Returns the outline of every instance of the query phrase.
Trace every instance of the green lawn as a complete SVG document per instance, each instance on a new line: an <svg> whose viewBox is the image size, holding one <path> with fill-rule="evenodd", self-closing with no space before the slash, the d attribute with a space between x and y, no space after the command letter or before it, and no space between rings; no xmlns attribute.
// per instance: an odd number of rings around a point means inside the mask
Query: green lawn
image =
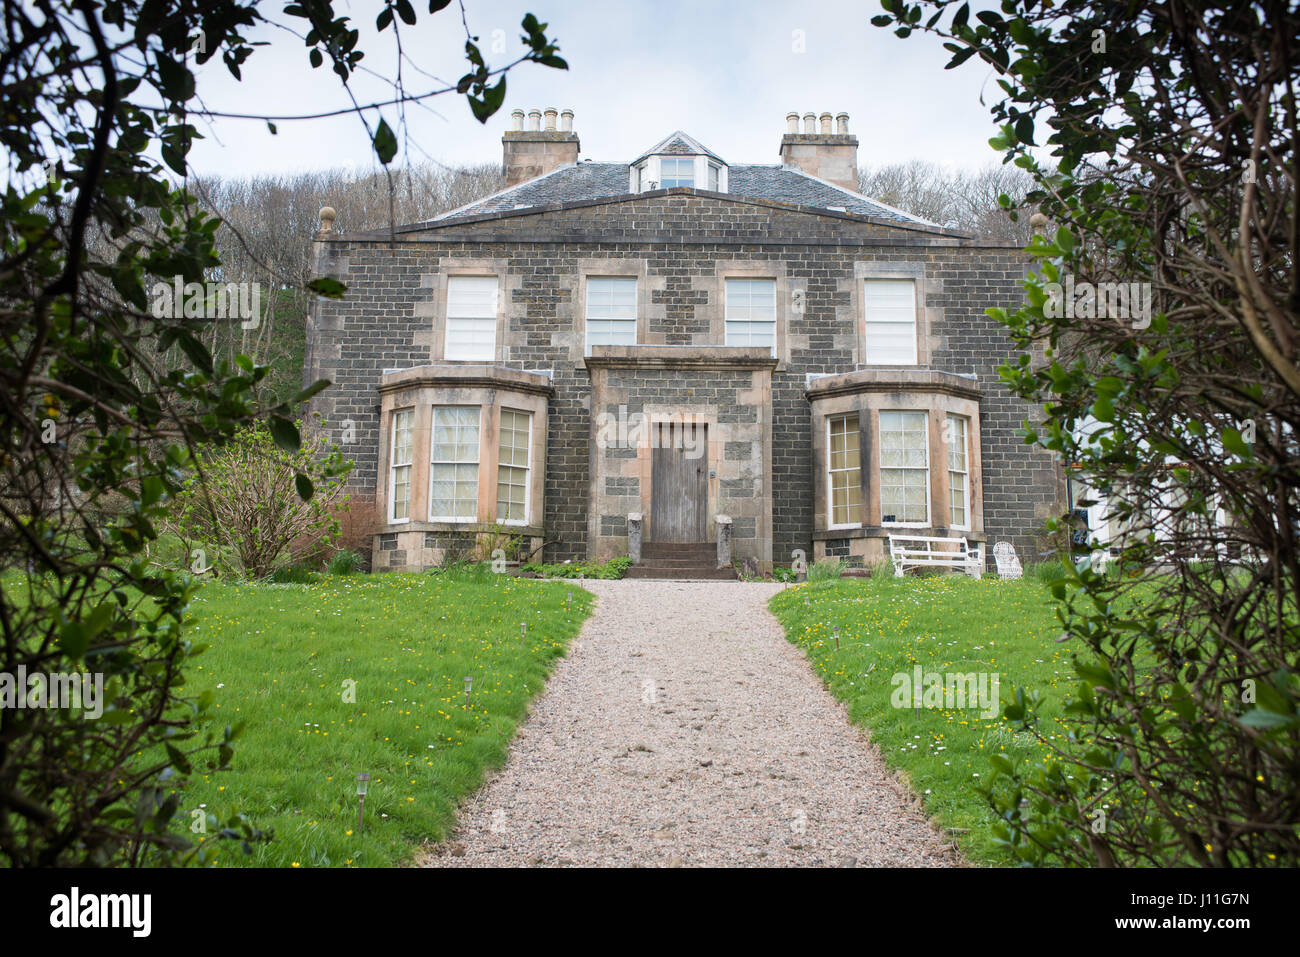
<svg viewBox="0 0 1300 957"><path fill-rule="evenodd" d="M853 721L868 728L892 769L903 771L939 826L950 829L968 860L981 864L1009 863L1009 857L994 844L988 829L992 814L971 786L989 777L988 753L1000 751L1011 756L1047 753L1028 733L1014 734L1002 719L983 719L976 708L896 708L892 702L895 673L913 674L917 664L926 672L998 674L1003 697L1020 685L1057 692L1055 706L1043 710L1041 724L1049 736L1065 737L1058 710L1074 680L1068 647L1056 642L1061 630L1048 589L1037 580L974 580L958 574L923 577L848 579L788 588L772 598L771 608L793 642L804 650L832 693L846 703ZM832 628L840 627L840 649L836 651Z"/></svg>
<svg viewBox="0 0 1300 957"><path fill-rule="evenodd" d="M230 770L195 776L182 801L184 821L201 804L224 820L237 809L250 816L257 827L274 827L274 840L245 855L233 841L219 852L218 864L268 866L383 866L407 862L421 842L443 838L453 825L457 803L482 782L488 769L500 764L529 703L591 609L592 595L576 586L489 575L392 574L326 577L311 585L206 585L192 604L191 639L210 646L187 671L188 692L215 691L214 718L222 724L246 721ZM357 829L356 774L364 770L371 775L363 829ZM520 647L520 622L528 622L526 649ZM469 705L465 705L465 676L473 676ZM355 682L355 704L345 701L349 681Z"/></svg>

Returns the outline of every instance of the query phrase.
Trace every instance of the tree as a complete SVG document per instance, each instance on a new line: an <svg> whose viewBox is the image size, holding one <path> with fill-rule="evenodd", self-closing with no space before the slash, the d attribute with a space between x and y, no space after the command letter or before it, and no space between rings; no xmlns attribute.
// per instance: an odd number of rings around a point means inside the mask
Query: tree
<svg viewBox="0 0 1300 957"><path fill-rule="evenodd" d="M966 3L885 1L876 25L945 37L952 68L975 57L992 67L1004 96L990 108L1001 129L990 144L1037 181L1025 200L1042 209L1029 250L1039 264L1026 283L1027 305L1015 311L992 309L1022 352L1001 374L1013 393L1044 404L1043 425L1026 424L1026 441L1054 450L1107 504L1117 529L1117 568L1101 574L1085 548L1054 587L1067 640L1074 644L1078 686L1068 706L1070 745L1038 735L1059 760L1017 764L995 757L998 781L987 791L1003 840L1022 861L1135 865L1294 866L1300 862L1300 567L1296 556L1300 478L1300 373L1296 353L1300 287L1296 187L1299 12L1286 3L1132 5L1106 2L1009 0L972 18ZM1032 728L1044 698L1021 689L1005 716ZM1055 168L1045 167L1040 147L1050 149Z"/></svg>
<svg viewBox="0 0 1300 957"><path fill-rule="evenodd" d="M333 169L293 174L222 179L200 176L191 185L202 209L222 220L214 238L221 265L209 274L220 282L258 283L264 291L257 323L210 324L201 337L212 355L232 361L240 352L271 368L265 381L270 394L282 402L301 389L307 310L314 294L308 288L313 260L312 240L323 200L339 213L335 231L383 228L393 216L398 223L420 222L502 189L505 180L499 163L453 168L426 162L383 173Z"/></svg>
<svg viewBox="0 0 1300 957"><path fill-rule="evenodd" d="M1034 184L1033 177L1017 167L993 165L974 171L949 171L933 162L915 160L859 170L859 192L945 227L968 232L982 238L1027 243L1032 234L1024 217L1013 218L1000 202L1000 197L1006 195L1018 206Z"/></svg>
<svg viewBox="0 0 1300 957"><path fill-rule="evenodd" d="M93 720L66 680L58 685L78 707L0 708L0 856L12 865L133 864L204 860L208 851L190 847L174 824L187 774L229 766L238 727L212 727L209 695L184 695L184 667L202 649L187 641L183 621L195 587L189 569L158 569L145 556L171 499L184 489L197 446L222 444L254 420L264 422L277 443L292 453L301 445L291 408L329 385L321 381L284 402L265 398L267 369L241 354L216 360L201 339L199 321L231 321L202 283L221 267L215 237L222 224L169 178L185 176L195 117L220 113L200 108L193 65L218 57L236 79L255 48L250 31L269 22L256 3L233 0L78 0L65 4L3 0L0 92L6 111L0 136L11 162L0 214L0 688L12 705L16 674L104 677L102 714ZM511 64L490 68L466 28L467 73L455 85L412 95L398 81L391 101L354 109L384 167L397 156L397 137L383 113L397 117L403 104L454 91L483 122L504 102L506 70L523 61L565 68L542 24L529 14L523 21L522 52ZM360 66L359 33L329 0L308 0L285 7L280 25L301 36L308 64L328 68L345 84ZM386 0L376 26L394 37L417 19L409 0ZM222 838L263 839L254 824L238 816L219 824ZM322 295L343 294L340 284L312 279L305 285ZM304 500L315 492L306 474L295 479ZM430 0L433 14L450 0Z"/></svg>

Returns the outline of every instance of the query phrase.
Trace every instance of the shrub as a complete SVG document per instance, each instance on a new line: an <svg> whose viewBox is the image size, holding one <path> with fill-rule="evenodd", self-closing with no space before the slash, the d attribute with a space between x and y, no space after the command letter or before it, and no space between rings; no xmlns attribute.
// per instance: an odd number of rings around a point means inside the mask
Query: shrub
<svg viewBox="0 0 1300 957"><path fill-rule="evenodd" d="M869 572L869 578L873 580L887 579L894 577L894 565L892 560L885 559L872 565Z"/></svg>
<svg viewBox="0 0 1300 957"><path fill-rule="evenodd" d="M355 573L363 569L363 558L359 553L350 549L341 549L330 558L327 568L328 572L333 575L346 575Z"/></svg>
<svg viewBox="0 0 1300 957"><path fill-rule="evenodd" d="M520 567L522 572L534 574L547 578L560 578L573 579L579 577L610 580L623 578L633 561L628 557L619 557L606 562L562 563L552 564L528 563Z"/></svg>
<svg viewBox="0 0 1300 957"><path fill-rule="evenodd" d="M346 504L344 481L352 463L321 435L303 442L296 452L287 452L278 445L268 429L259 425L241 429L228 444L199 452L196 475L179 497L173 512L175 529L181 536L202 543L197 551L220 550L227 551L241 573L252 578L266 578L284 559L320 561L323 541L332 541L340 529L333 510Z"/></svg>
<svg viewBox="0 0 1300 957"><path fill-rule="evenodd" d="M835 560L825 560L814 563L808 570L808 579L810 583L834 580L842 577L846 566L836 558Z"/></svg>

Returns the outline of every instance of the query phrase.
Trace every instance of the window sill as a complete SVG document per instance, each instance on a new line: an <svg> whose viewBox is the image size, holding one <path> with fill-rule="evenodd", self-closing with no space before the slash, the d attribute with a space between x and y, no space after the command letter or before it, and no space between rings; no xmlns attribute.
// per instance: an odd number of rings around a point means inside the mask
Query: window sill
<svg viewBox="0 0 1300 957"><path fill-rule="evenodd" d="M945 527L919 526L880 525L874 526L833 527L814 530L811 536L814 541L823 541L830 539L884 538L891 534L900 534L906 532L920 532L932 537L964 537L970 542L983 543L988 539L983 531L962 531Z"/></svg>

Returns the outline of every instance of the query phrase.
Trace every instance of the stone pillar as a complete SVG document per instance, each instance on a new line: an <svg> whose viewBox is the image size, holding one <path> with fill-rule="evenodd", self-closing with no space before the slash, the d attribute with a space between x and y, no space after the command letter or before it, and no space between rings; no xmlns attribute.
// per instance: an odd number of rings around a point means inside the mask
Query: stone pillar
<svg viewBox="0 0 1300 957"><path fill-rule="evenodd" d="M643 513L632 513L627 516L628 540L628 553L634 565L640 565L641 559L643 528Z"/></svg>
<svg viewBox="0 0 1300 957"><path fill-rule="evenodd" d="M717 562L719 568L730 567L732 563L732 517L725 515L716 515L715 520L717 531Z"/></svg>

